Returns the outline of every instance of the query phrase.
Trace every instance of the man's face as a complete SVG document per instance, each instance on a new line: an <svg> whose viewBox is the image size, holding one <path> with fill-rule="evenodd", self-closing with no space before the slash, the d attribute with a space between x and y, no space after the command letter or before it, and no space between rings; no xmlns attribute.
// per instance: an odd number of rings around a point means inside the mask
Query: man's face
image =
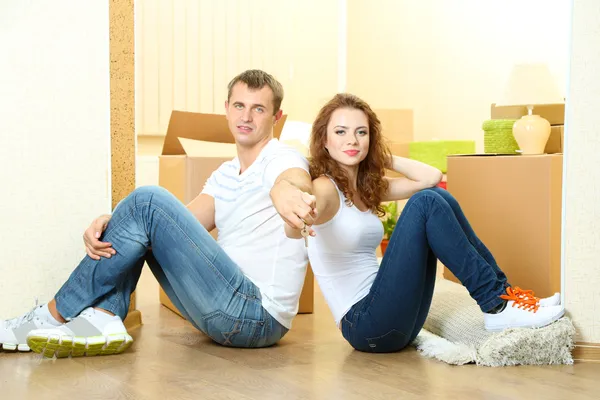
<svg viewBox="0 0 600 400"><path fill-rule="evenodd" d="M273 126L281 117L282 113L280 109L274 116L273 96L274 97L272 90L267 86L257 90L249 89L247 85L242 82L238 82L232 89L231 97L225 104L226 112L229 128L233 135L236 143L240 146L245 147L252 147L259 143L270 140L273 134Z"/></svg>

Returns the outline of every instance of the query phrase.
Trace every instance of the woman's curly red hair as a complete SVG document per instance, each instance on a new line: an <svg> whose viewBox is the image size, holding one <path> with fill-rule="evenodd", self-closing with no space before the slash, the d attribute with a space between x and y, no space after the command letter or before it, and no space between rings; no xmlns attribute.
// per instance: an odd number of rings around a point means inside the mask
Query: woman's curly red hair
<svg viewBox="0 0 600 400"><path fill-rule="evenodd" d="M346 172L336 161L331 158L325 147L327 138L327 126L334 111L341 108L355 109L363 111L367 117L369 128L369 150L367 156L359 165L357 184L357 190L360 198L370 210L381 216L384 212L381 203L384 195L388 189L388 181L384 179L386 165L391 156L391 151L383 141L381 123L376 114L367 103L355 95L345 93L337 94L321 108L313 124L310 142L310 172L312 179L325 175L331 176L346 198L346 204L350 206L354 195Z"/></svg>

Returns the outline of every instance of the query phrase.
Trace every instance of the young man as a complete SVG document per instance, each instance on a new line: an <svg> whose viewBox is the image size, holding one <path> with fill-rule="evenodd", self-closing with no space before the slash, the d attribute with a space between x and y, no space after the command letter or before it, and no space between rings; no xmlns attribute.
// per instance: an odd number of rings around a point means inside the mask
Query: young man
<svg viewBox="0 0 600 400"><path fill-rule="evenodd" d="M238 347L261 347L273 345L285 335L298 308L298 302L305 276L307 260L303 242L287 239L284 232L284 223L299 228L312 224L316 207L306 159L293 149L283 145L273 138L273 127L281 117L282 85L270 75L260 70L249 70L234 78L228 86L228 98L225 105L227 119L236 144L237 157L221 166L207 181L202 192L186 207L160 186L139 188L118 204L112 215L97 218L83 235L87 254L52 300L19 317L0 322L0 343L4 349L39 352L50 357L58 357L121 353L133 342L122 322L128 312L130 295L135 288L145 260L173 303L192 324L220 344ZM217 243L209 233L216 226L220 232Z"/></svg>

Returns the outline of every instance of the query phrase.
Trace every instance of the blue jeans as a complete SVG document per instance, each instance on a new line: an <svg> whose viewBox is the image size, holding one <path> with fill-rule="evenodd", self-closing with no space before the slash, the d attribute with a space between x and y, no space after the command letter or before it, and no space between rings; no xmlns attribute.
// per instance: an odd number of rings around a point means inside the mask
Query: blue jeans
<svg viewBox="0 0 600 400"><path fill-rule="evenodd" d="M278 322L262 307L260 291L241 271L194 216L177 198L161 187L144 187L135 190L117 206L101 240L112 243L117 255L96 261L87 256L81 262L55 296L58 311L65 319L74 317L87 307L92 306L107 310L124 319L129 309L130 295L135 289L145 261L172 302L191 323L218 343L235 347L265 347L275 344L287 333L287 329Z"/></svg>
<svg viewBox="0 0 600 400"><path fill-rule="evenodd" d="M437 258L462 282L484 313L501 304L500 296L508 285L505 274L499 268L490 252L475 234L455 198L447 191L437 187L418 192L409 199L399 219L385 253L379 270L368 295L354 305L342 319L341 328L344 338L357 350L369 352L394 352L404 348L416 337L425 322L431 303L435 283Z"/></svg>

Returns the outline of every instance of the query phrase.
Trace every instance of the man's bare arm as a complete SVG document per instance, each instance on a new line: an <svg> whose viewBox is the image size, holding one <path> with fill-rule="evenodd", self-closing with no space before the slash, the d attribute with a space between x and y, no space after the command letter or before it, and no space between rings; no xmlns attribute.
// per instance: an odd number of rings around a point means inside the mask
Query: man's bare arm
<svg viewBox="0 0 600 400"><path fill-rule="evenodd" d="M309 174L303 168L291 168L281 173L277 178L270 192L271 198L275 208L286 223L295 228L300 229L304 228L304 221L309 226L313 224L316 217L316 204L314 196L312 196L312 182Z"/></svg>
<svg viewBox="0 0 600 400"><path fill-rule="evenodd" d="M193 200L186 206L194 215L209 233L211 231L215 228L215 205L214 198L209 195L201 193Z"/></svg>

